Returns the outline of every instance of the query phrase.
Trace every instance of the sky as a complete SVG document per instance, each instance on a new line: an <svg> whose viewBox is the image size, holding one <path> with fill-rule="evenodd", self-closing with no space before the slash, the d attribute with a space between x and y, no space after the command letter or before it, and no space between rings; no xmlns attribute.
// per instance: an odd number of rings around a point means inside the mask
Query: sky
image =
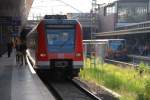
<svg viewBox="0 0 150 100"><path fill-rule="evenodd" d="M74 13L89 12L91 8L91 4L92 0L34 0L32 7L29 14L29 19L33 17L31 16L44 16L46 14L59 14ZM109 3L117 0L97 0L97 2L98 4Z"/></svg>

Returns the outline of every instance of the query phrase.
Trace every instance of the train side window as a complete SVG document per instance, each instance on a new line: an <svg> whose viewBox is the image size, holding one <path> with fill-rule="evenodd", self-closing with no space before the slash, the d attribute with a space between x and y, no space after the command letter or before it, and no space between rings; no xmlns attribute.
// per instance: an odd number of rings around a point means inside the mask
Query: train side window
<svg viewBox="0 0 150 100"><path fill-rule="evenodd" d="M109 47L114 51L123 50L121 49L125 48L125 41L110 41L109 45L110 43Z"/></svg>

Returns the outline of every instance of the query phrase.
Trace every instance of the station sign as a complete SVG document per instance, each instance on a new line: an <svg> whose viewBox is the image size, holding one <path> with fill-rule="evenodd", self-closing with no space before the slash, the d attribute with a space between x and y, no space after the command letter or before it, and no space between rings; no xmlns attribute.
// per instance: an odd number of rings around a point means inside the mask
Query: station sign
<svg viewBox="0 0 150 100"><path fill-rule="evenodd" d="M12 17L11 25L16 26L20 26L21 24L21 18L19 17Z"/></svg>
<svg viewBox="0 0 150 100"><path fill-rule="evenodd" d="M19 34L19 32L21 24L21 18L19 17L12 17L11 25L12 27L12 35L14 36L18 36Z"/></svg>
<svg viewBox="0 0 150 100"><path fill-rule="evenodd" d="M18 32L12 32L12 36L19 36Z"/></svg>
<svg viewBox="0 0 150 100"><path fill-rule="evenodd" d="M19 34L19 32L21 24L21 18L19 17L3 16L0 16L0 24L2 25L6 25L8 27L9 33L10 31L12 35L15 36Z"/></svg>
<svg viewBox="0 0 150 100"><path fill-rule="evenodd" d="M13 17L5 16L1 16L0 19L0 24L6 24L14 26L20 26L21 25L21 21L20 17Z"/></svg>
<svg viewBox="0 0 150 100"><path fill-rule="evenodd" d="M12 17L5 16L1 16L0 19L0 24L5 24L10 25L11 23L11 21Z"/></svg>

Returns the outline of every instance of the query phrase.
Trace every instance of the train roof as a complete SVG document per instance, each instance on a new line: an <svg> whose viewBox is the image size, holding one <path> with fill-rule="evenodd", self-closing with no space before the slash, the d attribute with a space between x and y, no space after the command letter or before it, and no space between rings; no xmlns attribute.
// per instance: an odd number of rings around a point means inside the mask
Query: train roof
<svg viewBox="0 0 150 100"><path fill-rule="evenodd" d="M43 19L44 23L47 24L71 24L69 25L73 24L77 24L79 22L77 20L73 19Z"/></svg>
<svg viewBox="0 0 150 100"><path fill-rule="evenodd" d="M67 15L46 15L45 14L44 19L67 19Z"/></svg>
<svg viewBox="0 0 150 100"><path fill-rule="evenodd" d="M83 40L83 42L105 42L113 40L126 40L124 39L95 39L93 40Z"/></svg>
<svg viewBox="0 0 150 100"><path fill-rule="evenodd" d="M60 24L65 25L73 25L79 23L78 20L74 19L42 19L31 31L26 35L28 35L34 31L36 31L34 30L38 27L39 23L41 23L43 20L44 24L50 25L48 24L53 24L53 25L57 24L58 26L58 24L62 25Z"/></svg>
<svg viewBox="0 0 150 100"><path fill-rule="evenodd" d="M103 45L108 44L106 42L94 43L96 42L92 43L85 42L85 43L82 44L96 44Z"/></svg>

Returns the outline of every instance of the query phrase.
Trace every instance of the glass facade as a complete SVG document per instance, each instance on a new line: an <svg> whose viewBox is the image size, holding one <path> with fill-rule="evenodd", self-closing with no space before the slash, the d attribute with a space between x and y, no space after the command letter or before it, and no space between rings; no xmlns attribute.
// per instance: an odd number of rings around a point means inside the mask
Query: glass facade
<svg viewBox="0 0 150 100"><path fill-rule="evenodd" d="M106 10L105 9L105 14L106 16L116 13L116 6L117 5L114 4L110 5L105 8Z"/></svg>
<svg viewBox="0 0 150 100"><path fill-rule="evenodd" d="M148 6L147 2L119 2L118 5L118 23L134 23L138 22L145 21L147 20Z"/></svg>

